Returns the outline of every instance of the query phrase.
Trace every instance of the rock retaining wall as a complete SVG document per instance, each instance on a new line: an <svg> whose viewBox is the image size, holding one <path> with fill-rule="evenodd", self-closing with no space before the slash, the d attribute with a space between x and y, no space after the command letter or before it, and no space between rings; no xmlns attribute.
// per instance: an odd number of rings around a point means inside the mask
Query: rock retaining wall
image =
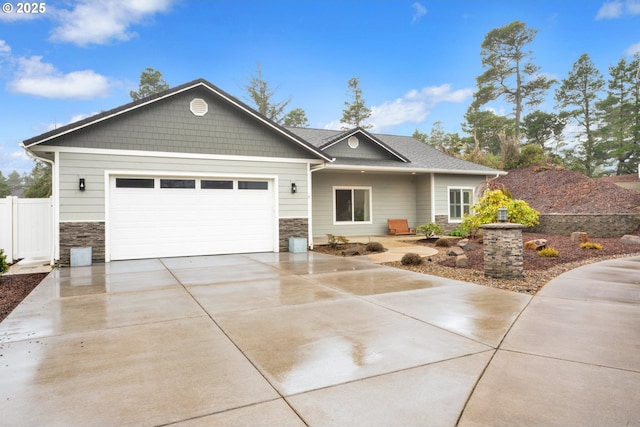
<svg viewBox="0 0 640 427"><path fill-rule="evenodd" d="M630 234L637 230L640 226L640 213L636 214L567 214L554 213L550 214L540 214L540 224L526 230L527 232L548 234L571 235L572 232L580 231L587 232L590 237L599 237L603 238L612 237L619 237L626 234Z"/></svg>

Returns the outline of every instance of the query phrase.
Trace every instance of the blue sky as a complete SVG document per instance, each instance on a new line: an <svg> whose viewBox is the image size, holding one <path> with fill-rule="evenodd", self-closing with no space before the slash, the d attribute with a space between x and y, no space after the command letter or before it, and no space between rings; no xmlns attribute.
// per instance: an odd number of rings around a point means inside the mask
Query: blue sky
<svg viewBox="0 0 640 427"><path fill-rule="evenodd" d="M448 132L459 132L464 113L471 101L476 77L481 74L480 45L487 32L518 19L540 32L530 47L543 74L562 80L580 55L587 52L605 77L609 66L640 51L640 0L559 0L376 1L290 1L84 0L44 1L42 13L17 14L18 2L4 0L0 17L0 169L6 176L14 169L21 173L30 171L33 165L18 146L19 142L51 129L130 102L129 91L137 89L141 71L150 66L160 71L172 87L201 77L246 102L243 86L261 63L264 78L277 90L276 100L291 97L290 108L304 108L312 128L338 128L350 78L358 76L366 103L374 111L371 120L376 132L409 135L416 129L427 133L435 121L441 121ZM541 108L550 111L553 107L553 91ZM501 114L505 107L497 103L491 107Z"/></svg>

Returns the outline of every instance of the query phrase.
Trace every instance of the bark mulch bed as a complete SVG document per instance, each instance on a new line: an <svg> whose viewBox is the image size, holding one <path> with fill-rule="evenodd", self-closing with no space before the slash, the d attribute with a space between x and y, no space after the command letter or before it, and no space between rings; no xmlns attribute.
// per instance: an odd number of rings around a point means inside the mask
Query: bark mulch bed
<svg viewBox="0 0 640 427"><path fill-rule="evenodd" d="M39 274L7 275L0 276L0 322L5 319L22 300L47 276L47 273L37 273Z"/></svg>

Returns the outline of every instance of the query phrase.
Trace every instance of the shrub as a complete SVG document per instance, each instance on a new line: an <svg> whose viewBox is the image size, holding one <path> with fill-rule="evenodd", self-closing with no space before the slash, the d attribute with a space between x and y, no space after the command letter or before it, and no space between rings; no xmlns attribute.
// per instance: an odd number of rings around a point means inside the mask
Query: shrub
<svg viewBox="0 0 640 427"><path fill-rule="evenodd" d="M450 247L452 246L452 242L448 239L444 238L440 238L435 242L435 246L438 247Z"/></svg>
<svg viewBox="0 0 640 427"><path fill-rule="evenodd" d="M455 229L448 233L449 236L462 237L466 237L470 234L469 233L468 227L464 224L459 224Z"/></svg>
<svg viewBox="0 0 640 427"><path fill-rule="evenodd" d="M3 249L0 249L0 274L5 272L7 271L9 267L6 260L6 254L5 254Z"/></svg>
<svg viewBox="0 0 640 427"><path fill-rule="evenodd" d="M443 230L441 226L439 224L432 222L426 224L418 226L416 229L417 232L425 235L426 238L432 237L434 236L443 234Z"/></svg>
<svg viewBox="0 0 640 427"><path fill-rule="evenodd" d="M332 248L336 248L341 244L345 244L349 242L349 241L346 237L342 236L336 236L332 234L327 234L328 242L329 246Z"/></svg>
<svg viewBox="0 0 640 427"><path fill-rule="evenodd" d="M379 242L369 242L368 244L367 242L365 249L369 252L383 252L385 249L383 245Z"/></svg>
<svg viewBox="0 0 640 427"><path fill-rule="evenodd" d="M556 257L560 254L557 250L550 247L547 247L537 252L539 256L546 257Z"/></svg>
<svg viewBox="0 0 640 427"><path fill-rule="evenodd" d="M600 250L602 249L602 245L598 243L590 242L585 242L580 244L580 248L585 249L593 249Z"/></svg>
<svg viewBox="0 0 640 427"><path fill-rule="evenodd" d="M419 254L415 253L406 253L401 259L402 266L403 265L420 265L423 261L421 256Z"/></svg>
<svg viewBox="0 0 640 427"><path fill-rule="evenodd" d="M499 207L505 207L508 211L508 222L522 224L528 227L538 224L539 220L539 212L532 208L525 202L521 200L511 198L501 190L493 190L487 191L484 195L472 208L474 215L465 215L463 223L470 232L476 232L480 225L497 222L497 215Z"/></svg>

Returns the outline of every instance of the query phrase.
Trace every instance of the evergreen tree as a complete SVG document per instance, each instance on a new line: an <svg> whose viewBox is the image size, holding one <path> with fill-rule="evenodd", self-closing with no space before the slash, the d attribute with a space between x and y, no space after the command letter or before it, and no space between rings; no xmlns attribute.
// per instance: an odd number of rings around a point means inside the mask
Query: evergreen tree
<svg viewBox="0 0 640 427"><path fill-rule="evenodd" d="M20 190L24 188L24 186L22 178L18 172L14 170L9 175L7 179L7 183L13 195L14 194L19 194Z"/></svg>
<svg viewBox="0 0 640 427"><path fill-rule="evenodd" d="M596 106L600 98L600 92L604 89L605 83L603 76L595 67L588 54L583 54L574 64L567 78L563 79L560 88L556 89L555 98L557 105L562 111L562 115L571 119L581 128L581 132L573 139L576 146L576 156L579 160L586 175L592 177L606 164L607 158L606 147L596 136L597 121Z"/></svg>
<svg viewBox="0 0 640 427"><path fill-rule="evenodd" d="M279 124L283 122L282 116L286 107L287 107L291 100L290 98L282 101L275 101L274 98L276 90L269 87L268 82L263 78L261 64L258 64L257 73L248 78L248 84L244 87L248 94L247 100L263 115L269 119Z"/></svg>
<svg viewBox="0 0 640 427"><path fill-rule="evenodd" d="M139 91L130 91L130 98L134 101L144 98L153 94L161 92L170 88L169 84L163 79L161 72L149 67L147 67L141 74L140 78Z"/></svg>
<svg viewBox="0 0 640 427"><path fill-rule="evenodd" d="M475 99L474 103L476 108L502 97L513 106L515 124L514 131L514 137L519 144L521 119L525 105L534 106L539 105L545 94L554 82L539 74L540 68L531 62L532 52L525 49L535 38L537 30L528 28L524 22L514 21L508 25L494 29L487 33L481 45L482 66L487 70L477 78L478 90L474 95Z"/></svg>
<svg viewBox="0 0 640 427"><path fill-rule="evenodd" d="M615 163L616 174L627 174L636 172L640 158L640 83L636 77L640 64L640 54L636 54L635 60L628 62L623 57L616 65L609 68L610 78L608 82L607 98L598 103L602 122L597 132L609 148L609 155Z"/></svg>
<svg viewBox="0 0 640 427"><path fill-rule="evenodd" d="M52 192L52 173L51 166L47 163L36 161L36 163L31 174L34 179L33 184L27 188L23 196L26 198L46 198L51 196Z"/></svg>
<svg viewBox="0 0 640 427"><path fill-rule="evenodd" d="M306 115L305 111L301 108L297 108L290 111L284 118L283 123L285 126L296 127L308 127L309 125Z"/></svg>
<svg viewBox="0 0 640 427"><path fill-rule="evenodd" d="M7 180L4 176L1 170L0 172L0 198L3 198L11 195L11 190L7 182Z"/></svg>
<svg viewBox="0 0 640 427"><path fill-rule="evenodd" d="M344 102L345 107L341 121L344 125L341 130L347 130L357 126L367 130L374 125L364 123L371 115L371 110L366 106L365 101L362 97L362 90L359 86L359 77L353 77L348 82L348 92L351 97L351 102L347 101Z"/></svg>

